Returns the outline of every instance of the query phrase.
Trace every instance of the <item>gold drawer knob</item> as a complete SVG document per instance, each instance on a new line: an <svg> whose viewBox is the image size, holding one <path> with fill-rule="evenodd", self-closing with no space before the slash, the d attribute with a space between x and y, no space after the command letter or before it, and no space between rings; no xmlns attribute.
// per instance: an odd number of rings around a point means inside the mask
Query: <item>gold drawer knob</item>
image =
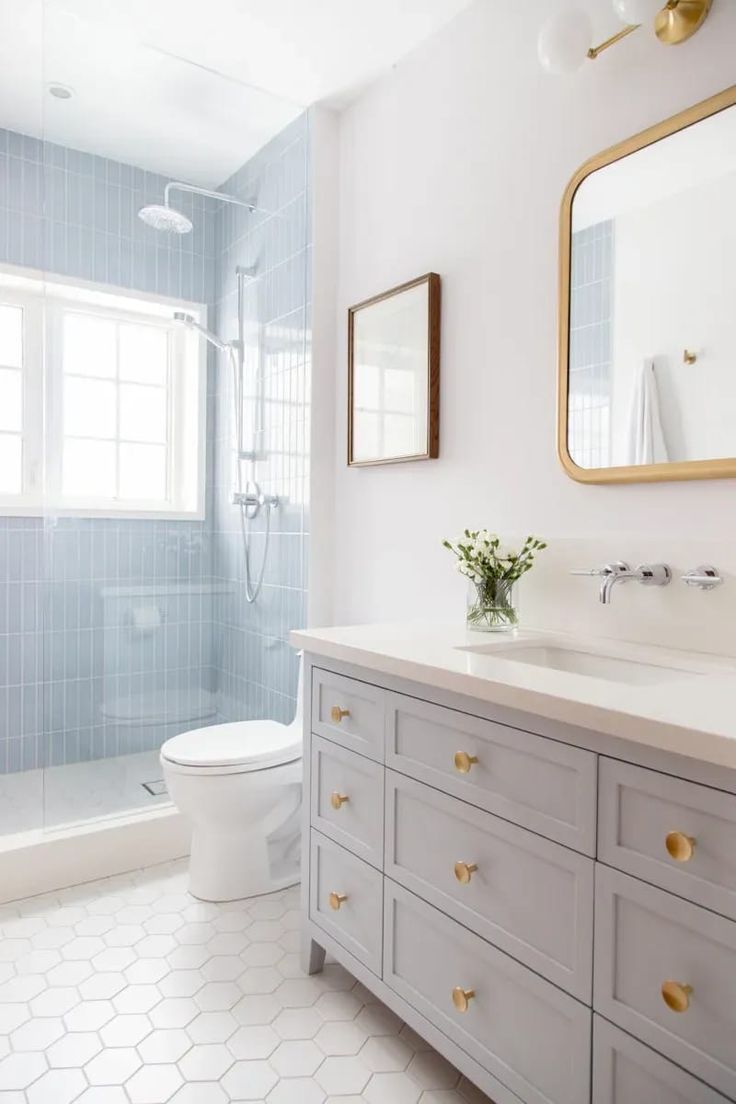
<svg viewBox="0 0 736 1104"><path fill-rule="evenodd" d="M346 894L342 894L332 891L329 896L329 904L331 909L335 911L339 910L344 902L348 900L348 896Z"/></svg>
<svg viewBox="0 0 736 1104"><path fill-rule="evenodd" d="M679 831L670 831L665 838L665 844L667 851L671 858L678 862L684 863L690 861L693 855L696 842L695 838L687 835Z"/></svg>
<svg viewBox="0 0 736 1104"><path fill-rule="evenodd" d="M338 810L346 803L349 802L349 796L336 791L331 794L330 803L333 809Z"/></svg>
<svg viewBox="0 0 736 1104"><path fill-rule="evenodd" d="M478 763L478 758L463 751L455 752L454 759L454 767L459 773L466 774L470 771L473 765Z"/></svg>
<svg viewBox="0 0 736 1104"><path fill-rule="evenodd" d="M692 986L672 980L666 980L661 987L661 994L665 1003L670 1010L677 1013L683 1013L688 1010L690 1002L690 996L693 991Z"/></svg>
<svg viewBox="0 0 736 1104"><path fill-rule="evenodd" d="M344 717L350 716L350 710L344 709L336 705L331 708L330 714L331 720L338 725Z"/></svg>
<svg viewBox="0 0 736 1104"><path fill-rule="evenodd" d="M458 986L452 990L452 1000L455 1010L460 1013L465 1013L468 1011L470 1002L475 996L475 991L472 989L464 989Z"/></svg>
<svg viewBox="0 0 736 1104"><path fill-rule="evenodd" d="M456 880L461 884L466 885L471 882L472 874L478 870L477 864L458 861L454 866L454 873Z"/></svg>

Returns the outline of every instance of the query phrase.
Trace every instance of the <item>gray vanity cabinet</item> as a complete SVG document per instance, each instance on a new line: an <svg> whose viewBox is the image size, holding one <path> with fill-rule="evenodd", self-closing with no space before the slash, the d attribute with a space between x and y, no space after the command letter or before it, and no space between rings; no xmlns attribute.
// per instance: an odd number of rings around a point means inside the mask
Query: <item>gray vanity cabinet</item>
<svg viewBox="0 0 736 1104"><path fill-rule="evenodd" d="M725 771L722 790L712 785L714 776L677 757L638 752L635 745L576 730L504 711L328 660L312 656L307 663L304 966L314 973L328 951L499 1104L725 1104L736 1099L736 777Z"/></svg>
<svg viewBox="0 0 736 1104"><path fill-rule="evenodd" d="M535 834L388 769L386 773L386 875L585 1002L590 1003L592 979L591 945L593 922L593 861ZM477 867L464 882L457 882L456 865L460 862Z"/></svg>
<svg viewBox="0 0 736 1104"><path fill-rule="evenodd" d="M594 1015L594 1038L593 1061L594 1074L593 1097L594 1104L728 1104L726 1098L598 1015Z"/></svg>
<svg viewBox="0 0 736 1104"><path fill-rule="evenodd" d="M736 923L600 864L596 873L595 1009L727 1095L736 1098ZM670 983L676 1007L669 1007L663 998L663 985Z"/></svg>

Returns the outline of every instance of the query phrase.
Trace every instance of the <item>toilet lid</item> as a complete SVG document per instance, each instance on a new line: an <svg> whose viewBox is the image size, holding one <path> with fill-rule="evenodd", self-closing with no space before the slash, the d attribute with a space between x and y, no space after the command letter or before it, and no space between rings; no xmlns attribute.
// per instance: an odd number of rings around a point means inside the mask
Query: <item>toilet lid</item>
<svg viewBox="0 0 736 1104"><path fill-rule="evenodd" d="M263 767L284 764L299 758L302 753L301 729L299 725L288 726L268 720L223 723L193 730L172 737L161 746L161 757L173 763L202 769L235 766Z"/></svg>

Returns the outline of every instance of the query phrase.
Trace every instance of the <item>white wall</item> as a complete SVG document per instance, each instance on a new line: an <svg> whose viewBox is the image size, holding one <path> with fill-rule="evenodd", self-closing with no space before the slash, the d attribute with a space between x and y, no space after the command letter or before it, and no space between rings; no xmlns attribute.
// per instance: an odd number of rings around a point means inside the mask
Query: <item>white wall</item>
<svg viewBox="0 0 736 1104"><path fill-rule="evenodd" d="M614 621L602 622L591 580L575 580L557 588L564 601L551 611L550 598L574 557L636 559L646 550L685 568L694 548L682 544L683 533L700 537L708 559L722 566L736 535L733 482L591 487L574 483L563 472L555 456L555 422L558 211L564 185L578 165L593 153L720 90L733 80L736 4L716 3L706 28L688 45L668 49L642 31L570 78L551 78L537 66L536 33L553 6L546 0L509 4L496 0L480 0L362 96L341 118L339 283L337 313L334 567L334 620L339 623L421 617L462 617L463 587L440 540L468 526L488 526L504 534L536 531L555 543L543 577L550 586L540 597L538 583L528 589L529 602L546 618L569 621L569 601L590 612L592 627L613 632ZM429 270L439 271L443 279L441 433L440 460L362 470L345 467L346 310L352 303ZM618 592L620 631L636 636L632 610L644 609L641 632L646 634L653 592L631 586ZM607 2L588 0L601 39L618 27Z"/></svg>

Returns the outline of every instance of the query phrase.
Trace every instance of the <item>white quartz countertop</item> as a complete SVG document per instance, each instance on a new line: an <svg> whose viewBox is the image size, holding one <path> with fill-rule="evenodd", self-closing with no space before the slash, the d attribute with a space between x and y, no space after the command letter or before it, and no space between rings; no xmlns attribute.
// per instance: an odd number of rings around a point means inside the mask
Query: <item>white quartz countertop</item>
<svg viewBox="0 0 736 1104"><path fill-rule="evenodd" d="M515 709L707 762L736 769L736 660L615 641L528 630L513 635L471 632L463 625L416 623L339 627L291 632L291 643L314 656L346 662L376 673L410 680L508 708ZM513 648L519 646L558 647L677 670L663 681L641 685L520 662L512 658ZM468 651L468 647L483 647L484 653Z"/></svg>

